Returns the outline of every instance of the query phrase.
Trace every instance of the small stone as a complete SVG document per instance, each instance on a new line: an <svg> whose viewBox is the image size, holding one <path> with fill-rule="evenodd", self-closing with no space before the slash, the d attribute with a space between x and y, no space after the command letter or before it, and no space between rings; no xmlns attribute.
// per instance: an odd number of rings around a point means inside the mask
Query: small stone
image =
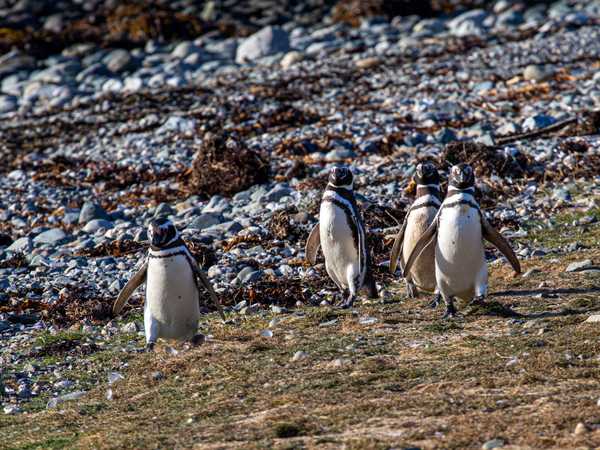
<svg viewBox="0 0 600 450"><path fill-rule="evenodd" d="M34 244L40 244L59 245L69 240L68 236L62 229L54 228L38 234L33 240Z"/></svg>
<svg viewBox="0 0 600 450"><path fill-rule="evenodd" d="M85 396L85 391L74 391L74 392L50 399L47 404L47 409L55 408L61 403L66 401L70 401L77 400Z"/></svg>
<svg viewBox="0 0 600 450"><path fill-rule="evenodd" d="M250 283L257 281L262 278L263 272L255 269L251 267L246 267L240 271L235 279L241 284L245 284Z"/></svg>
<svg viewBox="0 0 600 450"><path fill-rule="evenodd" d="M287 312L287 309L277 305L271 305L271 309L272 313L277 314L283 314Z"/></svg>
<svg viewBox="0 0 600 450"><path fill-rule="evenodd" d="M600 321L600 314L593 314L595 315L590 315L585 321L585 323L599 323Z"/></svg>
<svg viewBox="0 0 600 450"><path fill-rule="evenodd" d="M364 316L366 317L361 317L359 320L359 324L364 325L370 325L374 324L378 322L378 319L374 317Z"/></svg>
<svg viewBox="0 0 600 450"><path fill-rule="evenodd" d="M181 117L179 116L170 116L165 122L157 131L158 133L171 132L175 132L189 135L193 133L196 127L197 123L195 119Z"/></svg>
<svg viewBox="0 0 600 450"><path fill-rule="evenodd" d="M236 63L243 64L250 61L254 61L259 58L281 52L287 52L289 49L289 38L288 33L281 28L276 26L267 26L244 40L237 49L236 56Z"/></svg>
<svg viewBox="0 0 600 450"><path fill-rule="evenodd" d="M308 356L308 354L306 352L302 351L296 351L291 360L293 362L295 362L303 360L307 358Z"/></svg>
<svg viewBox="0 0 600 450"><path fill-rule="evenodd" d="M119 381L124 379L124 376L118 372L110 372L108 376L108 384L111 385Z"/></svg>
<svg viewBox="0 0 600 450"><path fill-rule="evenodd" d="M162 372L158 371L155 371L150 374L152 379L155 381L158 381L164 379L164 375Z"/></svg>
<svg viewBox="0 0 600 450"><path fill-rule="evenodd" d="M536 268L534 268L527 270L523 275L523 277L530 277L536 274L541 273L541 271L540 270Z"/></svg>
<svg viewBox="0 0 600 450"><path fill-rule="evenodd" d="M266 330L262 330L260 334L263 337L268 338L272 338L273 336L273 332L271 330L267 329Z"/></svg>
<svg viewBox="0 0 600 450"><path fill-rule="evenodd" d="M240 311L247 306L247 302L245 299L234 306L233 309L236 311Z"/></svg>
<svg viewBox="0 0 600 450"><path fill-rule="evenodd" d="M335 149L328 152L325 156L325 160L328 162L335 162L353 158L357 155L355 153L352 149L338 148L340 149Z"/></svg>
<svg viewBox="0 0 600 450"><path fill-rule="evenodd" d="M127 50L118 49L111 52L104 58L104 62L109 70L114 73L119 73L128 69L132 68L133 64L133 60L130 54Z"/></svg>
<svg viewBox="0 0 600 450"><path fill-rule="evenodd" d="M256 314L259 310L259 306L256 304L255 304L248 306L244 307L239 311L241 315L251 315Z"/></svg>
<svg viewBox="0 0 600 450"><path fill-rule="evenodd" d="M86 224L90 221L94 219L100 219L109 220L109 217L105 210L100 206L94 203L87 201L82 207L79 216L79 224Z"/></svg>
<svg viewBox="0 0 600 450"><path fill-rule="evenodd" d="M179 352L173 347L171 346L166 346L165 349L165 353L167 353L169 355L174 356L178 355Z"/></svg>
<svg viewBox="0 0 600 450"><path fill-rule="evenodd" d="M542 114L537 114L539 115L532 116L526 119L523 123L522 127L524 131L532 131L549 126L556 122L555 118L551 116Z"/></svg>
<svg viewBox="0 0 600 450"><path fill-rule="evenodd" d="M456 133L452 130L448 128L444 127L435 133L434 137L435 137L436 142L443 144L446 144L453 141L456 141L457 139Z"/></svg>
<svg viewBox="0 0 600 450"><path fill-rule="evenodd" d="M222 223L224 219L220 213L214 212L207 212L201 214L193 219L188 226L188 228L200 230L203 230L212 226Z"/></svg>
<svg viewBox="0 0 600 450"><path fill-rule="evenodd" d="M505 446L505 444L504 440L500 439L493 439L486 442L481 446L482 450L492 450L497 448L501 448Z"/></svg>
<svg viewBox="0 0 600 450"><path fill-rule="evenodd" d="M576 272L584 270L589 268L593 266L593 264L592 260L587 259L582 261L570 263L567 267L565 271L568 272Z"/></svg>
<svg viewBox="0 0 600 450"><path fill-rule="evenodd" d="M365 69L372 68L380 64L380 59L376 57L370 57L366 58L360 59L355 62L355 66L360 69Z"/></svg>
<svg viewBox="0 0 600 450"><path fill-rule="evenodd" d="M22 237L13 242L6 250L12 252L18 253L19 252L30 252L33 248L32 240L28 237Z"/></svg>
<svg viewBox="0 0 600 450"><path fill-rule="evenodd" d="M16 110L18 106L18 102L17 97L10 95L0 95L0 114L3 114Z"/></svg>
<svg viewBox="0 0 600 450"><path fill-rule="evenodd" d="M135 322L129 322L121 327L121 331L124 333L137 333L138 329L137 326Z"/></svg>
<svg viewBox="0 0 600 450"><path fill-rule="evenodd" d="M273 188L261 198L261 202L277 202L283 198L283 197L291 195L293 191L292 189L280 185Z"/></svg>
<svg viewBox="0 0 600 450"><path fill-rule="evenodd" d="M16 405L5 405L3 409L4 414L9 415L13 415L17 414L21 412L21 409Z"/></svg>
<svg viewBox="0 0 600 450"><path fill-rule="evenodd" d="M286 70L298 62L302 61L304 57L303 54L297 51L293 51L286 53L286 54L282 59L280 63L281 67Z"/></svg>
<svg viewBox="0 0 600 450"><path fill-rule="evenodd" d="M54 388L60 390L67 389L73 386L74 384L74 382L70 380L65 379L57 382L54 384Z"/></svg>
<svg viewBox="0 0 600 450"><path fill-rule="evenodd" d="M551 71L546 69L542 66L534 65L528 65L524 70L523 74L523 78L528 81L541 81L547 78L552 75Z"/></svg>
<svg viewBox="0 0 600 450"><path fill-rule="evenodd" d="M101 219L93 219L86 223L87 224L83 227L83 231L91 234L95 233L99 230L103 229L107 230L108 229L112 229L114 226L112 221Z"/></svg>
<svg viewBox="0 0 600 450"><path fill-rule="evenodd" d="M574 432L575 435L581 435L585 434L589 431L587 427L584 423L580 422L576 425Z"/></svg>
<svg viewBox="0 0 600 450"><path fill-rule="evenodd" d="M113 390L110 388L108 388L106 392L106 396L105 396L108 401L112 401L114 397Z"/></svg>
<svg viewBox="0 0 600 450"><path fill-rule="evenodd" d="M349 360L341 358L338 358L333 360L327 365L331 368L340 368L349 364L350 362Z"/></svg>

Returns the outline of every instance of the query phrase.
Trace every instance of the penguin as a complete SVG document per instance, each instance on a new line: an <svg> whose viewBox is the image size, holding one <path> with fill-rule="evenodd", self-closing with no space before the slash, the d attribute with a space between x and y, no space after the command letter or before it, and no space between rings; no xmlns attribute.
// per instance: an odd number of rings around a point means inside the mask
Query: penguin
<svg viewBox="0 0 600 450"><path fill-rule="evenodd" d="M487 294L488 274L483 242L484 238L501 251L508 260L516 274L522 273L520 264L510 245L501 234L490 225L474 197L474 176L472 168L468 164L462 163L452 167L450 172L448 192L434 220L419 240L410 254L403 271L406 275L410 274L415 262L423 250L429 245L435 246L435 274L437 287L446 305L445 319L457 315L453 299L458 298L476 304L482 304Z"/></svg>
<svg viewBox="0 0 600 450"><path fill-rule="evenodd" d="M411 252L419 239L431 224L436 215L441 204L440 179L436 167L430 162L418 163L413 180L416 184L416 199L407 212L400 231L396 237L392 248L390 260L390 272L395 273L400 258L400 268L404 270L404 264L408 259ZM416 260L410 271L406 273L407 296L411 298L416 298L419 292L435 293L435 297L429 306L436 307L441 299L436 287L434 262L435 250L434 245L426 247Z"/></svg>
<svg viewBox="0 0 600 450"><path fill-rule="evenodd" d="M364 224L353 193L353 173L346 167L333 167L330 172L327 186L324 192L320 206L319 221L309 234L305 250L306 258L311 264L315 264L318 250L321 246L325 259L326 271L339 289L343 297L348 296L342 304L342 308L348 308L352 307L358 292L363 286L367 289L369 298L377 298L377 289L373 278Z"/></svg>
<svg viewBox="0 0 600 450"><path fill-rule="evenodd" d="M151 352L158 338L190 340L195 344L202 342L204 336L197 334L198 321L200 317L200 293L203 288L209 295L224 320L222 308L208 279L199 267L173 223L165 218L157 218L148 225L148 236L150 243L150 249L139 270L128 282L119 294L113 306L113 315L118 315L129 298L138 286L146 281L146 300L144 306L144 321L146 348Z"/></svg>

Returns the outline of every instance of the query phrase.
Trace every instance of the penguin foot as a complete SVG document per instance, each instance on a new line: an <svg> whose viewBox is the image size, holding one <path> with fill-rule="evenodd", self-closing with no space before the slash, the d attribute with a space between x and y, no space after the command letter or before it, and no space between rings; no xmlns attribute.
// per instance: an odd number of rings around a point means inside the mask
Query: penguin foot
<svg viewBox="0 0 600 450"><path fill-rule="evenodd" d="M406 294L408 298L417 298L418 294L416 287L413 283L409 282L407 282L406 285Z"/></svg>
<svg viewBox="0 0 600 450"><path fill-rule="evenodd" d="M192 345L194 346L198 346L204 343L205 341L205 335L201 334L196 334L191 340Z"/></svg>
<svg viewBox="0 0 600 450"><path fill-rule="evenodd" d="M481 295L482 296L477 296L473 298L469 304L469 306L481 306L485 305L485 296Z"/></svg>
<svg viewBox="0 0 600 450"><path fill-rule="evenodd" d="M455 306L451 303L446 305L446 311L442 318L443 319L448 319L456 317L457 313Z"/></svg>
<svg viewBox="0 0 600 450"><path fill-rule="evenodd" d="M146 345L146 352L152 352L154 351L155 343L156 342L148 342Z"/></svg>
<svg viewBox="0 0 600 450"><path fill-rule="evenodd" d="M440 294L436 294L433 298L428 304L427 306L430 308L435 309L439 306L441 300L441 296Z"/></svg>
<svg viewBox="0 0 600 450"><path fill-rule="evenodd" d="M348 309L352 307L354 303L355 299L355 297L351 295L347 300L340 305L340 308L343 309Z"/></svg>

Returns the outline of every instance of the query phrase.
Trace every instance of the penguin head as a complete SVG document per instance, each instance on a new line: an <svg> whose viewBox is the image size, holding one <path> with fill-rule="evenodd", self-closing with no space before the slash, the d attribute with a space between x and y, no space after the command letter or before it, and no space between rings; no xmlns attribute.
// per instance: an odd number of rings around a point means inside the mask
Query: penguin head
<svg viewBox="0 0 600 450"><path fill-rule="evenodd" d="M417 165L416 170L414 177L415 182L419 185L439 185L440 179L437 169L431 162L425 161Z"/></svg>
<svg viewBox="0 0 600 450"><path fill-rule="evenodd" d="M449 182L450 186L461 190L475 187L474 186L474 174L472 169L470 165L465 163L459 163L461 164L454 165L451 169Z"/></svg>
<svg viewBox="0 0 600 450"><path fill-rule="evenodd" d="M336 166L331 169L328 180L329 184L335 187L341 187L351 189L353 188L353 175L352 171L348 168L343 166Z"/></svg>
<svg viewBox="0 0 600 450"><path fill-rule="evenodd" d="M160 248L164 247L171 243L179 237L178 231L172 222L166 218L163 217L152 220L149 225L147 232L149 241L153 247Z"/></svg>

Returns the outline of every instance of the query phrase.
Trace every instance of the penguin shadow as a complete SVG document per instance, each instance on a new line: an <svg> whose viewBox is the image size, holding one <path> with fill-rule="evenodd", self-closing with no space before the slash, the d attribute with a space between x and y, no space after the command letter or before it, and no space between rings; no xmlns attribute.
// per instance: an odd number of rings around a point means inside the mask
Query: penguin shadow
<svg viewBox="0 0 600 450"><path fill-rule="evenodd" d="M531 297L540 295L544 298L552 299L560 295L592 294L600 292L600 287L591 287L587 288L565 288L549 289L545 288L518 290L507 290L490 293L488 297ZM506 306L501 305L498 301L494 300L487 303L491 305L500 305L507 315L504 317L517 317L522 319L529 320L558 317L562 317L585 314L596 311L600 311L600 307L596 308L585 308L575 309L568 306L557 311L548 311L536 312L527 314L519 313ZM491 307L496 309L496 306Z"/></svg>
<svg viewBox="0 0 600 450"><path fill-rule="evenodd" d="M488 300L479 304L467 304L467 307L464 312L464 316L483 316L481 315L507 318L523 318L524 316L520 313L505 305L495 300Z"/></svg>

